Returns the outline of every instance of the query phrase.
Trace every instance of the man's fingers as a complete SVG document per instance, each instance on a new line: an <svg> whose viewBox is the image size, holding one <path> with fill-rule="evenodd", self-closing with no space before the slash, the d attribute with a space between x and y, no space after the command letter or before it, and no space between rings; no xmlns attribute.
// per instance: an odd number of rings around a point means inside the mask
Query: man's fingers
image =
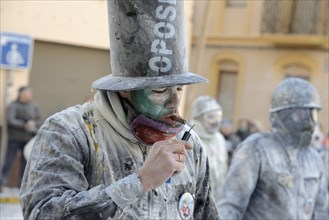
<svg viewBox="0 0 329 220"><path fill-rule="evenodd" d="M174 154L177 155L177 162L179 162L184 163L186 159L186 156L182 154Z"/></svg>
<svg viewBox="0 0 329 220"><path fill-rule="evenodd" d="M174 146L173 151L171 152L175 153L180 154L185 154L186 152L185 147L184 145L180 143L176 143Z"/></svg>
<svg viewBox="0 0 329 220"><path fill-rule="evenodd" d="M181 141L184 145L186 150L190 150L194 148L193 147L192 144L187 141L185 141L181 140L180 143Z"/></svg>
<svg viewBox="0 0 329 220"><path fill-rule="evenodd" d="M176 153L180 153L185 154L185 150L189 150L193 148L191 144L191 143L188 142L183 140L172 140L168 141L168 142L172 148L173 151L172 152Z"/></svg>

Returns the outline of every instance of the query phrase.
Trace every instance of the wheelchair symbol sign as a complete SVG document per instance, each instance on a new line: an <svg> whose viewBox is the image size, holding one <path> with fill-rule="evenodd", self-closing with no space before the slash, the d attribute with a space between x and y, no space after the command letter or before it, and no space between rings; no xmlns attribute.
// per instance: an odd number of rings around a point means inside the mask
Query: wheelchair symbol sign
<svg viewBox="0 0 329 220"><path fill-rule="evenodd" d="M1 32L1 48L0 52L1 68L8 69L29 69L31 65L32 54L33 44L33 40L31 36L27 35L19 34L15 33Z"/></svg>

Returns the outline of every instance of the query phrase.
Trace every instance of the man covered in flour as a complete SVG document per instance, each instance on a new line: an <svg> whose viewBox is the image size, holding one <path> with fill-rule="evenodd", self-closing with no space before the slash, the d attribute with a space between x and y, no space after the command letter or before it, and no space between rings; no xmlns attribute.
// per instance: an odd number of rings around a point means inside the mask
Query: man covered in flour
<svg viewBox="0 0 329 220"><path fill-rule="evenodd" d="M92 86L99 90L94 97L95 101L69 108L50 117L41 128L36 138L31 157L24 176L20 197L25 219L107 219L111 218L130 219L218 219L217 212L210 192L209 171L207 157L199 139L193 131L188 141L181 140L184 133L190 129L179 116L178 109L182 94L183 85L206 82L204 78L187 71L187 55L183 22L183 1L169 0L134 0L128 1L112 0L108 2L110 30L112 74L95 81ZM186 204L190 210L186 213Z"/></svg>
<svg viewBox="0 0 329 220"><path fill-rule="evenodd" d="M221 193L218 210L221 219L306 219L329 219L328 200L328 193L323 164L319 155L310 145L313 131L317 122L317 114L320 108L319 95L315 88L307 81L297 78L287 78L280 83L273 92L270 117L272 128L271 132L254 134L241 143L235 153L224 184Z"/></svg>
<svg viewBox="0 0 329 220"><path fill-rule="evenodd" d="M219 131L220 127L223 113L222 109L218 102L213 98L209 96L198 96L194 101L192 105L192 119L189 124L194 125L193 130L197 133L206 149L209 161L211 181L212 185L212 190L216 203L219 199L219 193L227 172L228 162L228 155L223 135Z"/></svg>

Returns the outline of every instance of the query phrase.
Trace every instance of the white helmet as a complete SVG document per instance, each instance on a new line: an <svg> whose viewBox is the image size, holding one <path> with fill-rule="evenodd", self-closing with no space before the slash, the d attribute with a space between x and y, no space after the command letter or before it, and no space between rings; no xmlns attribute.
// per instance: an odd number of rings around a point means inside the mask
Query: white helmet
<svg viewBox="0 0 329 220"><path fill-rule="evenodd" d="M213 98L209 96L200 96L193 102L192 107L192 118L194 119L198 118L207 113L220 110L221 111L222 109L218 102Z"/></svg>

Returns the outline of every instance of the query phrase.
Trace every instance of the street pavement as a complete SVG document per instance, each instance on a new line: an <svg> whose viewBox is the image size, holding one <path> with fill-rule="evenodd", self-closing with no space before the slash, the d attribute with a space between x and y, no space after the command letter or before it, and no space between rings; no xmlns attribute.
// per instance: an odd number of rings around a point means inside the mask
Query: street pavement
<svg viewBox="0 0 329 220"><path fill-rule="evenodd" d="M23 220L23 217L21 208L19 202L19 189L17 188L2 187L2 190L0 194L0 220Z"/></svg>

